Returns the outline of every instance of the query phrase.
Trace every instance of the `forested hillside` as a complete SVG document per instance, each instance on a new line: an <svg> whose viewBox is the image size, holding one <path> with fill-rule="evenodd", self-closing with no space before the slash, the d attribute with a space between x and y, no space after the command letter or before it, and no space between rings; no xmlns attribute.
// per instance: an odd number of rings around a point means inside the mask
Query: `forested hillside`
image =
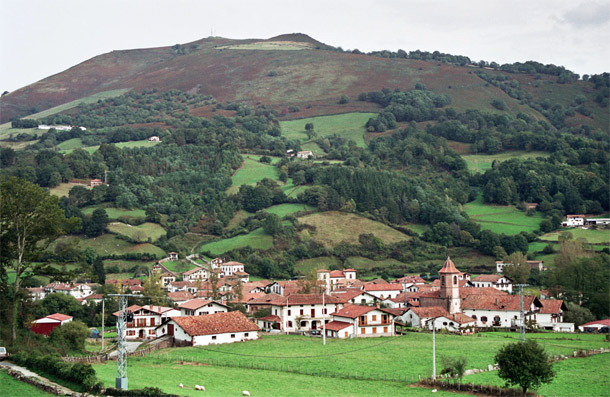
<svg viewBox="0 0 610 397"><path fill-rule="evenodd" d="M551 268L560 243L547 240L545 234L558 230L566 214L605 215L610 209L608 113L609 75L580 77L560 67L535 63L504 65L485 63L474 65L467 58L434 53L347 52L305 40L297 49L270 50L257 40L243 42L209 39L169 49L137 50L141 72L120 74L130 92L46 113L16 118L0 129L2 177L14 176L38 184L58 196L66 216L81 218L81 226L48 248L41 260L52 262L58 270L86 269L92 278L107 274L137 275L169 251L218 255L243 262L252 276L292 278L313 268L355 266L364 277L397 277L408 273L434 275L448 254L461 269L477 273L492 272L495 260L517 253L545 259ZM42 108L94 94L100 87L76 86L72 94L35 100L41 82L2 97L3 114L24 116L22 109ZM44 82L59 85L77 71L83 79L111 56L128 63L133 51L102 55L94 66L89 61ZM602 239L584 247L588 256L607 258L610 241ZM212 62L211 53L233 72L201 74L201 62ZM471 163L481 156L506 155L483 169L472 169ZM171 65L167 76L157 76L153 60L161 65ZM69 129L36 130L38 124L73 126ZM486 223L482 216L489 208L501 214ZM311 149L314 158L298 158L289 154ZM531 273L530 284L554 283ZM108 183L86 187L90 179L100 179ZM105 89L127 88L115 81ZM364 123L359 113L375 114ZM104 264L94 272L92 265L97 259Z"/></svg>

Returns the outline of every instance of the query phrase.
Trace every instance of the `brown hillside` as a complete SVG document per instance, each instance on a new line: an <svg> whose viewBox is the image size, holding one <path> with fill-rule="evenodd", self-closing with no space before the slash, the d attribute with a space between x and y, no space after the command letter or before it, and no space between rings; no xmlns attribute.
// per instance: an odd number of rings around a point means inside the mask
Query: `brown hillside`
<svg viewBox="0 0 610 397"><path fill-rule="evenodd" d="M62 72L8 94L0 99L1 112L0 121L5 123L12 117L25 115L28 109L35 108L39 111L103 91L127 88L138 91L154 88L161 90L177 89L193 93L210 94L221 101L242 101L252 104L261 103L269 105L281 111L292 105L300 107L301 112L288 114L291 118L354 111L369 111L376 108L372 104L355 101L359 93L384 88L412 89L420 81L430 89L449 95L452 99L452 106L458 110L473 108L492 111L491 101L496 98L502 99L513 113L523 112L539 119L544 118L539 113L511 98L498 88L488 85L474 73L472 68L416 60L383 58L335 51L304 34L289 34L267 39L232 40L223 38L208 38L182 45L179 49L172 47L118 51L100 55ZM336 104L341 95L347 95L351 101L345 105Z"/></svg>

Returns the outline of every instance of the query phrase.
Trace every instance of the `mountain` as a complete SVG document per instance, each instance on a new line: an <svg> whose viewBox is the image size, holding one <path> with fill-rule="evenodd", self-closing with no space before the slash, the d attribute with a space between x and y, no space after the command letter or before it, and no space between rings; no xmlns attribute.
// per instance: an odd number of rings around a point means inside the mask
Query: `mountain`
<svg viewBox="0 0 610 397"><path fill-rule="evenodd" d="M539 74L509 73L467 64L460 65L447 63L445 59L433 60L404 59L394 53L383 52L376 56L343 51L319 42L304 34L286 34L263 40L259 39L235 40L217 37L210 37L190 43L168 47L115 51L97 56L62 72L5 95L0 100L1 111L0 121L5 122L17 116L25 116L34 109L39 111L108 90L129 89L137 92L153 88L163 91L175 89L192 93L209 94L221 101L233 101L268 105L277 109L292 106L303 108L298 117L353 111L369 111L374 108L370 103L354 101L360 93L379 90L385 87L393 89L410 90L418 83L433 91L450 96L455 110L476 109L494 111L493 99L506 103L507 110L514 115L522 112L536 119L546 119L539 110L526 104L520 96L529 95L537 102L547 99L564 106L569 105L577 94L584 95L586 101L592 102L597 94L591 85L580 80L558 85L558 76ZM574 114L571 124L586 124L608 130L608 113L593 107L587 114ZM510 81L509 89L522 92L515 94L478 76L481 71L492 77L500 75ZM338 99L344 94L352 101L346 106L337 106Z"/></svg>

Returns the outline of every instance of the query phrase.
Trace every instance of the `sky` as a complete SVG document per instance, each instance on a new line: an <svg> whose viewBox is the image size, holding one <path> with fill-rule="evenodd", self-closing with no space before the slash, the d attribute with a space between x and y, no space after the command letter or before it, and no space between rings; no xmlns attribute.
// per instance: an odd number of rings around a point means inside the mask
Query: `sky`
<svg viewBox="0 0 610 397"><path fill-rule="evenodd" d="M503 63L535 61L563 66L579 74L597 74L610 71L610 0L376 0L214 0L0 0L0 92L15 90L67 69L92 57L115 50L168 46L191 42L212 35L235 39L258 38L264 39L287 33L304 33L328 45L367 52L376 50L435 51L468 56L473 60Z"/></svg>

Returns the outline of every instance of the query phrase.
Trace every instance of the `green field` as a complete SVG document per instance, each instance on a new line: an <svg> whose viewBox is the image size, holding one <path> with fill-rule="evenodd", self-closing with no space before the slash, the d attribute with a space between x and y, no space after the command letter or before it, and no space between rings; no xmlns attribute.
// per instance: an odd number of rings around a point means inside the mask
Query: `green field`
<svg viewBox="0 0 610 397"><path fill-rule="evenodd" d="M610 378L607 373L610 369L610 354L601 354L585 358L572 358L554 363L554 369L556 372L556 376L552 382L548 384L543 384L536 392L542 396L610 396ZM498 377L497 372L490 372L475 374L464 377L463 382L488 385L503 386L504 382Z"/></svg>
<svg viewBox="0 0 610 397"><path fill-rule="evenodd" d="M460 156L466 161L469 170L476 172L483 172L491 168L493 161L495 160L499 162L508 160L512 158L518 158L525 159L541 157L547 157L551 154L545 152L533 151L529 152L525 151L506 151L504 152L492 155L485 154L469 155L464 155Z"/></svg>
<svg viewBox="0 0 610 397"><path fill-rule="evenodd" d="M83 147L82 146L82 142L81 138L74 138L64 141L57 145L57 148L61 151L72 150Z"/></svg>
<svg viewBox="0 0 610 397"><path fill-rule="evenodd" d="M353 214L334 211L315 213L298 218L300 223L316 227L316 232L309 231L311 236L325 245L329 247L335 245L344 241L353 244L359 244L358 238L360 234L373 234L387 244L401 241L408 240L410 237L384 224ZM345 229L345 225L349 225L349 229Z"/></svg>
<svg viewBox="0 0 610 397"><path fill-rule="evenodd" d="M342 384L349 395L385 395L385 387L404 387L405 381L388 382L378 381L376 392L354 386L358 381L332 378L333 374L342 378L348 374L377 378L406 379L406 383L417 381L418 375L426 377L432 374L432 335L428 333L409 333L403 337L359 338L343 340L328 339L325 346L320 338L278 335L262 335L259 341L198 347L163 349L143 358L130 358L130 386L135 387L152 378L160 379L158 385L167 392L177 392L178 382L186 385L203 384L207 392L217 393L216 372L206 372L220 370L225 375L217 377L228 380L223 389L225 394L236 386L240 390L255 390L264 395L277 395L277 384L293 384L300 375L286 372L288 368L297 369L302 373L315 371L323 376L309 378L323 384L326 380ZM476 335L436 335L437 372L442 369L440 362L443 356L457 357L467 352L467 368L484 368L493 363L493 356L503 344L519 341L519 333L481 333ZM552 355L571 355L575 350L608 347L603 335L551 334L529 334L528 338L535 339ZM106 385L114 381L116 366L112 363L95 365L96 370ZM276 390L259 389L255 379L268 379L273 376ZM272 368L273 372L234 368L238 364L243 367ZM326 389L312 394L334 395L343 391L332 389ZM311 390L289 389L288 394L312 393ZM157 377L156 371L163 371L165 377ZM191 362L199 362L211 364L195 366ZM388 395L393 395L392 389L387 389ZM233 376L226 375L231 371L235 371Z"/></svg>
<svg viewBox="0 0 610 397"><path fill-rule="evenodd" d="M228 194L234 194L238 192L241 185L253 185L265 178L269 178L274 180L278 180L279 173L278 169L271 165L265 163L261 163L255 160L248 158L246 158L241 166L232 177L232 186L227 191Z"/></svg>
<svg viewBox="0 0 610 397"><path fill-rule="evenodd" d="M280 126L282 131L282 136L289 140L298 140L305 143L308 139L305 129L306 123L313 123L317 137L326 137L334 135L338 135L348 140L353 140L358 147L367 147L364 139L364 135L366 131L365 125L369 118L377 116L377 113L348 113L344 114L314 117L280 122ZM316 155L322 154L321 149L313 150ZM307 149L301 147L305 150L312 150L311 148Z"/></svg>
<svg viewBox="0 0 610 397"><path fill-rule="evenodd" d="M329 269L332 267L341 267L342 265L341 261L335 257L316 257L318 258L304 259L297 261L294 267L295 271L296 272L302 275L306 275L311 274L312 271L322 269Z"/></svg>
<svg viewBox="0 0 610 397"><path fill-rule="evenodd" d="M499 234L513 235L518 234L522 231L531 232L538 229L540 223L543 219L539 213L533 216L528 216L522 211L513 206L507 206L491 205L483 203L482 194L476 200L464 205L464 211L469 215L471 219L480 224L482 230L489 230Z"/></svg>
<svg viewBox="0 0 610 397"><path fill-rule="evenodd" d="M185 365L173 364L163 360L153 360L146 358L130 357L128 373L130 389L143 388L153 385L168 393L173 393L183 396L242 396L242 391L247 390L253 396L371 396L376 395L393 396L397 395L422 396L430 396L430 389L411 387L403 382L393 382L329 378L292 373L223 367L206 365L194 365L187 363ZM107 387L114 387L116 372L116 363L109 361L105 364L94 364L97 375ZM193 390L196 384L202 385L207 389L203 392ZM455 395L449 392L439 391L434 395L445 396ZM184 388L179 388L178 383L183 383ZM154 384L150 383L154 378Z"/></svg>
<svg viewBox="0 0 610 397"><path fill-rule="evenodd" d="M374 268L385 268L403 267L406 265L401 262L391 258L382 260L373 260L368 258L362 257L348 257L345 262L344 266L346 267L353 268L360 271L363 270L370 270Z"/></svg>
<svg viewBox="0 0 610 397"><path fill-rule="evenodd" d="M275 214L282 218L287 215L292 214L297 212L308 211L312 211L317 209L306 204L278 204L280 205L275 205L268 208L263 211L270 213Z"/></svg>
<svg viewBox="0 0 610 397"><path fill-rule="evenodd" d="M201 247L200 252L205 252L209 251L212 255L217 256L221 255L226 252L233 249L249 246L255 249L267 250L273 246L273 238L265 233L262 228L259 228L245 235L239 235L234 237L213 242L205 244Z"/></svg>
<svg viewBox="0 0 610 397"><path fill-rule="evenodd" d="M99 208L103 208L106 212L110 220L115 220L122 216L133 217L146 217L145 210L139 209L135 209L131 210L123 208L106 208L102 206L89 206L91 207L86 207L82 209L83 214L88 215L92 214L95 209Z"/></svg>
<svg viewBox="0 0 610 397"><path fill-rule="evenodd" d="M428 226L423 224L418 224L408 223L410 224L406 224L405 226L412 231L416 232L418 235L422 236L427 229L428 231Z"/></svg>
<svg viewBox="0 0 610 397"><path fill-rule="evenodd" d="M90 246L97 254L102 256L111 255L120 255L132 253L144 253L156 256L158 258L162 258L166 256L166 253L160 248L149 243L139 244L132 244L124 240L118 238L112 234L102 234L101 236L93 238L80 238L79 247L82 250ZM72 239L78 237L62 237L59 239Z"/></svg>
<svg viewBox="0 0 610 397"><path fill-rule="evenodd" d="M121 148L149 147L157 145L162 142L156 141L140 140L138 141L132 141L113 143L116 147ZM80 147L84 150L91 154L98 150L99 144L94 146ZM75 147L73 148L62 148L61 152L67 154L71 153L75 149L79 147Z"/></svg>
<svg viewBox="0 0 610 397"><path fill-rule="evenodd" d="M591 229L571 228L545 234L538 238L543 241L556 242L558 241L560 233L566 231L570 232L574 239L585 239L588 243L593 244L597 244L610 245L610 230L606 229L599 229L595 230Z"/></svg>
<svg viewBox="0 0 610 397"><path fill-rule="evenodd" d="M167 261L162 263L162 265L172 272L178 273L182 273L190 270L196 267L196 266L191 263L187 261Z"/></svg>
<svg viewBox="0 0 610 397"><path fill-rule="evenodd" d="M17 380L8 374L6 369L0 369L0 395L5 396L17 396L40 397L54 396L54 394L48 393L32 385Z"/></svg>
<svg viewBox="0 0 610 397"><path fill-rule="evenodd" d="M78 186L83 186L89 189L91 189L90 188L80 184L76 183L62 183L57 186L50 189L49 191L51 195L53 195L61 197L67 197L69 194L69 192L73 187Z"/></svg>
<svg viewBox="0 0 610 397"><path fill-rule="evenodd" d="M107 227L108 231L126 236L137 241L143 242L149 239L154 242L162 236L166 234L166 232L164 228L158 224L154 223L146 222L138 226L134 226L119 222L112 222Z"/></svg>

